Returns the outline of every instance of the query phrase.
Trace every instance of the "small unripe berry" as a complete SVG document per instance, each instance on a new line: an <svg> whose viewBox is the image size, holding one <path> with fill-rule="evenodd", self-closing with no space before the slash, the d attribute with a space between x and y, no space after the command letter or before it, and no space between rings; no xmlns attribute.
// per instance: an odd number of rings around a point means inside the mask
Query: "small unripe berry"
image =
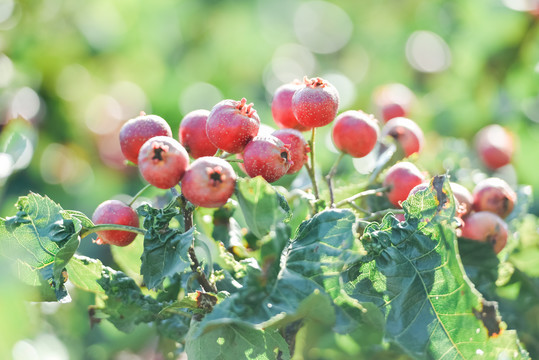
<svg viewBox="0 0 539 360"><path fill-rule="evenodd" d="M373 115L369 115L362 111L350 110L340 114L335 120L332 131L332 135L335 145L339 150L356 158L360 158L369 154L373 149L378 139L379 129L377 121Z"/></svg>
<svg viewBox="0 0 539 360"><path fill-rule="evenodd" d="M135 227L139 227L139 218L134 209L120 201L116 200L107 200L99 205L95 210L92 217L92 222L97 225L100 224L114 224L125 225ZM133 232L118 230L104 230L97 232L98 237L96 241L97 244L109 244L119 246L126 246L133 242L137 234Z"/></svg>
<svg viewBox="0 0 539 360"><path fill-rule="evenodd" d="M401 202L407 199L410 192L415 186L420 184L425 181L425 177L415 165L409 162L399 162L388 169L386 176L383 182L383 187L389 187L387 194L388 199L394 206L401 207Z"/></svg>
<svg viewBox="0 0 539 360"><path fill-rule="evenodd" d="M284 176L292 165L289 147L276 137L271 136L256 137L247 145L243 154L244 166L246 173L251 177L262 176L268 182L273 182Z"/></svg>
<svg viewBox="0 0 539 360"><path fill-rule="evenodd" d="M507 242L508 234L507 224L496 214L486 211L481 211L470 214L464 221L464 223L461 229L461 236L465 238L482 242L487 242L491 244L495 253L499 253L505 246Z"/></svg>
<svg viewBox="0 0 539 360"><path fill-rule="evenodd" d="M223 206L232 195L235 189L236 175L231 165L226 161L217 157L202 157L197 159L190 165L183 178L181 184L183 194L193 205L209 208L213 208Z"/></svg>
<svg viewBox="0 0 539 360"><path fill-rule="evenodd" d="M292 106L293 112L298 122L307 128L320 127L324 126L333 121L337 113L339 104L339 95L336 88L324 79L318 78L309 79L305 76L303 85L294 94L292 98Z"/></svg>
<svg viewBox="0 0 539 360"><path fill-rule="evenodd" d="M302 84L299 80L294 82L282 85L276 89L273 98L271 105L271 109L274 121L281 128L292 128L301 131L305 131L311 129L297 122L297 120L292 109L292 98L297 89L302 88Z"/></svg>
<svg viewBox="0 0 539 360"><path fill-rule="evenodd" d="M144 179L154 186L163 189L168 189L177 185L182 178L189 164L189 157L187 152L179 142L172 138L163 136L159 136L150 139L144 143L140 150L138 160L139 170Z"/></svg>
<svg viewBox="0 0 539 360"><path fill-rule="evenodd" d="M506 129L499 125L490 125L483 128L476 134L475 141L476 150L483 163L489 168L495 170L510 163L514 152L514 145L512 136Z"/></svg>
<svg viewBox="0 0 539 360"><path fill-rule="evenodd" d="M487 178L478 183L473 190L473 209L476 211L489 211L494 213L503 218L507 217L512 212L517 196L516 194L504 180L499 178Z"/></svg>
<svg viewBox="0 0 539 360"><path fill-rule="evenodd" d="M201 110L195 110L185 115L180 124L179 131L179 141L184 147L191 157L196 158L207 156L212 156L219 150L209 140L206 131L206 124L208 116L211 113L207 110L199 109Z"/></svg>
<svg viewBox="0 0 539 360"><path fill-rule="evenodd" d="M245 147L258 133L260 125L260 120L252 103L247 104L245 97L241 101L229 100L224 100L215 105L209 114L206 125L206 131L209 139L214 146L229 153L241 153Z"/></svg>
<svg viewBox="0 0 539 360"><path fill-rule="evenodd" d="M310 152L310 148L307 142L299 131L294 129L279 129L281 130L273 131L272 135L281 140L284 144L289 146L290 158L292 164L286 174L292 174L298 172L308 160L308 153Z"/></svg>
<svg viewBox="0 0 539 360"><path fill-rule="evenodd" d="M119 136L121 149L126 159L136 164L138 163L138 156L141 146L149 139L156 136L165 136L172 137L172 132L168 123L162 118L156 115L147 115L142 112L141 115L126 122L121 128Z"/></svg>
<svg viewBox="0 0 539 360"><path fill-rule="evenodd" d="M398 117L390 120L385 124L382 130L382 137L389 136L393 137L400 145L404 151L406 157L419 152L422 150L424 143L424 134L420 127L413 121L407 118L402 117Z"/></svg>

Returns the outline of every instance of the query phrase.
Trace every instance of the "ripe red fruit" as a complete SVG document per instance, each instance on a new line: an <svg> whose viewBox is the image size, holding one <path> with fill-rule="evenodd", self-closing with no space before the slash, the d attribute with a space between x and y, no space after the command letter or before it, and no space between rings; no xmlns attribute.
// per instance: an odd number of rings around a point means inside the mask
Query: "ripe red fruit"
<svg viewBox="0 0 539 360"><path fill-rule="evenodd" d="M292 174L298 172L308 160L308 153L310 152L310 148L307 142L299 131L294 129L281 129L273 132L272 135L281 140L284 144L289 146L290 157L290 161L294 164L288 169L287 174Z"/></svg>
<svg viewBox="0 0 539 360"><path fill-rule="evenodd" d="M450 185L453 192L454 196L457 201L457 215L460 217L464 217L472 211L473 205L473 197L471 193L468 189L463 186L459 184L454 182L450 182Z"/></svg>
<svg viewBox="0 0 539 360"><path fill-rule="evenodd" d="M506 129L499 125L490 125L483 128L476 134L475 141L476 150L483 163L489 168L495 170L510 163L514 152L514 145L512 136Z"/></svg>
<svg viewBox="0 0 539 360"><path fill-rule="evenodd" d="M488 178L479 182L475 187L473 191L473 209L476 211L489 211L494 213L503 218L507 217L513 209L516 201L516 194L505 181L499 178Z"/></svg>
<svg viewBox="0 0 539 360"><path fill-rule="evenodd" d="M400 117L404 117L408 116L410 109L415 97L411 90L403 84L396 83L380 85L373 93L373 101L377 111L385 122L386 122L393 118Z"/></svg>
<svg viewBox="0 0 539 360"><path fill-rule="evenodd" d="M179 142L172 138L164 136L159 136L150 139L144 143L140 150L138 159L139 169L141 174L146 181L156 187L163 189L168 189L177 185L182 178L189 164L189 157L187 152Z"/></svg>
<svg viewBox="0 0 539 360"><path fill-rule="evenodd" d="M310 128L298 123L292 109L292 98L297 89L302 88L302 83L298 80L294 81L294 82L282 85L275 90L271 105L271 109L274 121L281 128L290 128L302 131L310 130Z"/></svg>
<svg viewBox="0 0 539 360"><path fill-rule="evenodd" d="M202 157L195 160L188 168L181 182L182 192L186 199L195 205L208 208L211 208L223 206L231 196L235 190L236 174L230 164L226 161L217 157Z"/></svg>
<svg viewBox="0 0 539 360"><path fill-rule="evenodd" d="M219 150L209 140L206 131L206 123L210 111L201 109L199 110L195 110L185 115L180 124L179 131L179 141L194 159L205 156L212 156Z"/></svg>
<svg viewBox="0 0 539 360"><path fill-rule="evenodd" d="M287 173L292 164L289 147L276 137L271 136L256 137L246 146L243 154L244 166L246 173L251 177L261 176L267 181L271 183L277 180Z"/></svg>
<svg viewBox="0 0 539 360"><path fill-rule="evenodd" d="M139 227L139 218L136 212L129 206L118 200L107 200L99 205L95 210L92 217L92 222L97 225L100 224L117 224L135 227ZM96 241L97 244L109 244L119 246L126 246L133 242L137 234L132 232L119 230L104 230L97 232L98 237Z"/></svg>
<svg viewBox="0 0 539 360"><path fill-rule="evenodd" d="M324 79L318 78L309 79L305 76L303 85L294 94L292 98L292 108L294 115L299 123L308 128L319 127L326 125L333 121L338 111L339 99L339 95L336 88Z"/></svg>
<svg viewBox="0 0 539 360"><path fill-rule="evenodd" d="M377 121L373 115L369 115L362 111L350 110L342 113L336 118L333 126L332 133L334 143L339 150L356 158L360 158L369 154L373 149L377 141L379 133L379 127Z"/></svg>
<svg viewBox="0 0 539 360"><path fill-rule="evenodd" d="M402 117L398 117L390 120L385 124L382 130L382 137L389 136L393 137L400 145L403 149L406 157L419 152L422 150L424 142L424 135L420 127L413 121L407 118Z"/></svg>
<svg viewBox="0 0 539 360"><path fill-rule="evenodd" d="M215 105L208 116L206 127L206 131L209 139L213 145L229 153L237 153L242 152L245 147L258 133L260 125L260 120L255 110L252 108L253 104L246 104L246 99L244 98L240 101L228 100L224 100Z"/></svg>
<svg viewBox="0 0 539 360"><path fill-rule="evenodd" d="M389 187L389 191L386 193L389 200L394 206L401 207L400 202L406 200L410 192L415 186L420 184L425 181L425 177L415 165L409 162L399 162L388 169L386 176L383 182L383 187Z"/></svg>
<svg viewBox="0 0 539 360"><path fill-rule="evenodd" d="M129 120L121 127L119 136L121 149L126 159L136 164L138 163L138 156L141 146L149 139L156 136L165 136L172 137L172 132L168 123L162 118L156 115L147 115L141 112L141 115L135 118Z"/></svg>
<svg viewBox="0 0 539 360"><path fill-rule="evenodd" d="M496 214L486 211L481 211L470 214L464 221L464 223L461 229L461 236L470 239L490 243L493 247L494 252L497 254L503 249L507 242L508 234L507 224Z"/></svg>

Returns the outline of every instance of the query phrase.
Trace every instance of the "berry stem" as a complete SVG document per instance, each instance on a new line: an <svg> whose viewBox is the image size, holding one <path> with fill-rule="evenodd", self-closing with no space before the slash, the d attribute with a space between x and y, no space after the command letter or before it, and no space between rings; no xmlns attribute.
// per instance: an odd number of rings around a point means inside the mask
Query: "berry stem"
<svg viewBox="0 0 539 360"><path fill-rule="evenodd" d="M216 154L213 155L216 157L221 157L221 155L225 152L221 149L218 149L216 153Z"/></svg>
<svg viewBox="0 0 539 360"><path fill-rule="evenodd" d="M128 206L132 207L132 206L137 199L142 195L142 193L152 186L151 184L147 184L140 190L135 194L129 203Z"/></svg>
<svg viewBox="0 0 539 360"><path fill-rule="evenodd" d="M306 163L305 165L312 183L314 195L316 200L320 200L319 195L318 187L315 174L315 127L312 128L311 138L308 142L310 149L311 149L310 154L310 166Z"/></svg>
<svg viewBox="0 0 539 360"><path fill-rule="evenodd" d="M147 232L143 229L126 225L116 224L99 224L92 227L83 229L80 234L81 239L93 233L100 231L112 230L116 230L127 231L143 235Z"/></svg>
<svg viewBox="0 0 539 360"><path fill-rule="evenodd" d="M327 180L330 196L330 207L334 208L335 207L334 200L333 185L333 181L332 181L334 176L337 171L338 166L345 154L344 152L341 152L339 156L330 170L326 177L326 182Z"/></svg>
<svg viewBox="0 0 539 360"><path fill-rule="evenodd" d="M396 153L397 147L394 142L380 153L376 162L375 168L371 174L369 178L369 185L374 183L381 172L389 165L394 161L394 157Z"/></svg>
<svg viewBox="0 0 539 360"><path fill-rule="evenodd" d="M342 207L342 206L347 204L351 205L354 201L362 197L368 196L371 195L377 195L377 194L385 192L389 190L389 187L381 187L381 188L366 190L356 194L348 198L342 200L335 204L335 207Z"/></svg>
<svg viewBox="0 0 539 360"><path fill-rule="evenodd" d="M227 162L232 163L242 163L245 161L242 159L225 159Z"/></svg>

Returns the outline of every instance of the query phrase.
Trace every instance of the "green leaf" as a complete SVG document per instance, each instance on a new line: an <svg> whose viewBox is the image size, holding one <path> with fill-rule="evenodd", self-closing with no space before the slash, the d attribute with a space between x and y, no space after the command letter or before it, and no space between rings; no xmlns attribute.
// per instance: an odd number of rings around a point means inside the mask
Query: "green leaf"
<svg viewBox="0 0 539 360"><path fill-rule="evenodd" d="M247 270L247 274L243 283L244 287L216 306L213 311L204 318L199 328L200 332L231 323L248 325L258 328L267 328L273 326L283 326L304 316L317 319L322 312L309 308L308 298L315 293L332 303L330 298L340 296L340 275L347 267L360 259L354 229L355 217L351 211L333 209L319 213L300 227L296 236L283 251L276 271L269 267L264 266L264 271L255 262ZM344 322L346 317L340 317Z"/></svg>
<svg viewBox="0 0 539 360"><path fill-rule="evenodd" d="M148 288L154 289L161 287L165 278L171 277L175 274L183 272L190 268L191 262L188 253L189 248L194 240L194 227L184 233L172 230L153 238L147 235L144 237L144 249L141 259L141 272L144 282Z"/></svg>
<svg viewBox="0 0 539 360"><path fill-rule="evenodd" d="M22 280L31 286L52 287L56 293L57 301L69 301L69 297L64 287L65 277L64 269L78 248L80 241L79 235L87 218L81 214L74 217L48 198L30 192L28 196L19 198L17 205L18 212L15 216L5 219L0 219L0 251L2 255L12 259L18 264ZM51 300L47 298L43 300Z"/></svg>
<svg viewBox="0 0 539 360"><path fill-rule="evenodd" d="M143 224L147 231L144 237L144 249L141 258L141 264L140 273L142 274L144 282L149 289L156 289L162 287L163 281L167 278L183 272L190 267L191 262L187 251L194 241L194 227L185 232L169 227L169 222L180 213L174 200L168 205L162 209L153 208L147 204L141 206L137 210L141 215L145 217Z"/></svg>
<svg viewBox="0 0 539 360"><path fill-rule="evenodd" d="M274 224L284 221L288 216L289 208L284 197L277 193L274 188L261 177L257 177L250 179L239 179L237 185L237 189L236 193L241 210L249 229L256 237L261 238L269 232Z"/></svg>
<svg viewBox="0 0 539 360"><path fill-rule="evenodd" d="M185 347L187 355L190 360L236 360L240 359L261 360L272 360L277 359L280 352L280 359L290 359L288 345L280 334L275 330L269 330L265 331L235 324L226 325L218 328L203 335L194 337L189 335L197 332L198 322L193 322L187 338Z"/></svg>
<svg viewBox="0 0 539 360"><path fill-rule="evenodd" d="M438 175L431 182L429 188L418 192L402 204L407 214L407 222L399 223L393 216L386 216L380 224L374 223L366 228L362 240L369 253L368 259L347 273L346 291L349 296L361 302L373 301L384 312L386 321L386 338L399 346L412 356L419 359L474 359L483 354L493 357L508 355L512 358L527 358L526 353L520 348L514 331L502 331L495 304L485 301L467 278L457 256L456 238L452 224L455 210L454 201L447 177Z"/></svg>
<svg viewBox="0 0 539 360"><path fill-rule="evenodd" d="M492 296L495 292L496 286L496 282L498 278L498 269L500 262L493 250L493 247L488 243L462 238L458 238L458 244L459 254L467 276L475 286L483 295Z"/></svg>
<svg viewBox="0 0 539 360"><path fill-rule="evenodd" d="M78 288L85 291L100 294L105 294L105 290L99 285L98 281L101 277L105 266L99 260L86 257L85 256L75 255L71 261L67 265L67 269L70 282Z"/></svg>
<svg viewBox="0 0 539 360"><path fill-rule="evenodd" d="M98 282L104 291L106 295L103 308L97 309L96 316L105 318L115 325L120 330L126 332L131 332L138 323L147 323L155 321L162 307L158 301L147 295L143 294L137 284L130 278L123 273L104 267Z"/></svg>

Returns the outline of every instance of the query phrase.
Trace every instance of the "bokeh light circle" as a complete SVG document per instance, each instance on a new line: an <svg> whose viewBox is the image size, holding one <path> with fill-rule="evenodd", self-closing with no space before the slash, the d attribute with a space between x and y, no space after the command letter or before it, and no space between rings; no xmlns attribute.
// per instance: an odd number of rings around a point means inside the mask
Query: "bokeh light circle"
<svg viewBox="0 0 539 360"><path fill-rule="evenodd" d="M184 89L179 98L179 110L184 115L194 110L201 109L211 110L215 104L223 99L223 95L218 88L211 84L203 82L196 82Z"/></svg>
<svg viewBox="0 0 539 360"><path fill-rule="evenodd" d="M310 1L300 5L296 11L294 18L294 30L299 42L315 53L327 54L336 52L342 48L349 42L353 29L353 24L347 13L339 7L326 1Z"/></svg>
<svg viewBox="0 0 539 360"><path fill-rule="evenodd" d="M408 61L413 68L421 72L428 73L433 73L440 72L448 68L451 63L451 54L448 44L438 35L429 31L415 31L409 38L406 44L406 56Z"/></svg>

